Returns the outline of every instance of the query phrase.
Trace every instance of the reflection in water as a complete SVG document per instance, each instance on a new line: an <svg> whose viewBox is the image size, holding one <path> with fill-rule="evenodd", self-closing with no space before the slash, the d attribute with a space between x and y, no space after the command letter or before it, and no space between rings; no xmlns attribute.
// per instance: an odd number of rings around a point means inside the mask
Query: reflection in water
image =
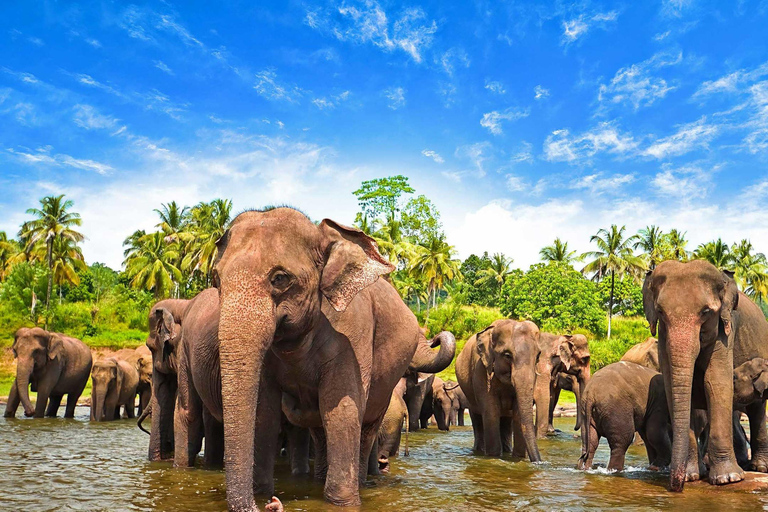
<svg viewBox="0 0 768 512"><path fill-rule="evenodd" d="M585 473L574 470L580 451L580 441L572 435L573 418L555 419L562 433L539 443L545 463L531 464L527 460L506 457L502 460L471 455L472 427L461 427L444 434L433 428L410 435L411 457L394 458L390 475L371 479L362 493L363 511L431 511L480 510L504 511L522 508L529 510L656 510L674 508L682 510L768 510L768 494L725 491L705 485L687 489L682 495L665 491L667 475L644 470L647 463L643 447L631 447L627 457L628 471L611 475L600 469ZM197 512L226 510L223 472L198 469L173 469L169 463L151 463L146 460L147 436L137 429L133 420L101 423L88 422L89 409L78 407L75 420L53 419L0 419L0 473L7 483L0 487L2 510L84 510L170 511L193 510ZM276 470L276 490L288 511L340 511L322 501L322 487L312 481L293 479L284 460ZM604 439L594 459L604 466L609 456Z"/></svg>

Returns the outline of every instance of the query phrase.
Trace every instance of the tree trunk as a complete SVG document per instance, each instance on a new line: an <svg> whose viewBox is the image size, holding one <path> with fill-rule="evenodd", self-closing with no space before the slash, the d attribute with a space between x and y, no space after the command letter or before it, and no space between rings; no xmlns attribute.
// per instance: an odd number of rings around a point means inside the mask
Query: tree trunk
<svg viewBox="0 0 768 512"><path fill-rule="evenodd" d="M49 238L47 242L47 252L48 274L47 290L46 301L46 312L44 325L44 329L48 331L48 325L50 309L50 299L52 291L52 283L53 279L52 270L53 266L52 257L52 251L53 239Z"/></svg>
<svg viewBox="0 0 768 512"><path fill-rule="evenodd" d="M615 276L615 272L611 270L611 287L609 299L608 322L608 326L607 339L610 339L611 335L612 313L614 294Z"/></svg>

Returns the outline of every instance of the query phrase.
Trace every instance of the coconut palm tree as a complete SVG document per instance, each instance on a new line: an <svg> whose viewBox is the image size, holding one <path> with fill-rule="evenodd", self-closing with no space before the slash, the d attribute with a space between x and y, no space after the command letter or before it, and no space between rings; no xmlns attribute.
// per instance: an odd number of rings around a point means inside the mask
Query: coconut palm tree
<svg viewBox="0 0 768 512"><path fill-rule="evenodd" d="M142 288L153 292L157 300L167 296L177 282L181 280L181 272L175 264L178 258L177 244L166 244L164 232L156 232L146 235L141 240L140 245L135 253L125 260L126 271L131 280L131 285L136 288Z"/></svg>
<svg viewBox="0 0 768 512"><path fill-rule="evenodd" d="M23 223L20 236L26 243L26 250L31 253L38 244L45 245L45 259L48 269L48 280L46 298L46 312L45 329L47 329L50 309L50 299L53 282L53 268L54 264L53 255L54 244L60 239L69 239L75 244L84 241L84 236L73 228L82 224L79 213L67 211L74 205L73 200L65 200L63 194L58 196L47 196L40 200L41 208L29 208L27 213L37 218Z"/></svg>
<svg viewBox="0 0 768 512"><path fill-rule="evenodd" d="M410 271L416 278L427 284L428 298L431 294L432 307L436 307L436 298L437 290L443 288L445 282L461 277L460 262L453 259L455 249L445 241L444 235L431 237L423 244L416 246L416 253L411 263ZM429 316L430 305L428 299L425 326Z"/></svg>
<svg viewBox="0 0 768 512"><path fill-rule="evenodd" d="M9 274L15 262L15 260L20 251L19 244L13 239L9 239L5 231L0 231L0 282L4 281Z"/></svg>
<svg viewBox="0 0 768 512"><path fill-rule="evenodd" d="M708 261L719 269L724 269L731 268L733 261L733 256L728 245L719 238L718 240L699 245L694 252L694 258Z"/></svg>
<svg viewBox="0 0 768 512"><path fill-rule="evenodd" d="M670 257L679 261L686 261L689 257L689 253L686 248L688 242L685 238L686 232L682 232L676 229L673 229L665 235L667 249L670 253Z"/></svg>
<svg viewBox="0 0 768 512"><path fill-rule="evenodd" d="M661 229L654 224L643 229L639 230L636 240L633 246L634 249L642 249L644 252L643 256L646 258L649 269L654 269L658 263L664 260L665 236Z"/></svg>
<svg viewBox="0 0 768 512"><path fill-rule="evenodd" d="M140 229L135 231L124 240L122 245L127 248L124 251L124 259L128 259L130 256L135 254L140 248L142 244L141 240L147 235L145 230Z"/></svg>
<svg viewBox="0 0 768 512"><path fill-rule="evenodd" d="M549 262L562 262L567 264L571 264L578 259L576 255L577 250L569 251L568 242L563 242L559 237L554 240L553 245L546 246L540 250L540 254L542 261Z"/></svg>
<svg viewBox="0 0 768 512"><path fill-rule="evenodd" d="M61 286L64 284L78 285L81 281L77 271L82 271L86 269L85 263L81 248L72 239L64 238L59 238L54 241L52 253L53 268L52 272L53 276L53 282L58 286L59 294L59 305L63 299L61 295L62 291ZM40 249L45 249L40 245Z"/></svg>
<svg viewBox="0 0 768 512"><path fill-rule="evenodd" d="M208 203L201 202L190 211L190 228L193 239L181 265L182 270L200 271L203 275L207 286L210 285L213 265L218 256L217 242L224 234L231 219L232 205L231 199L216 199Z"/></svg>
<svg viewBox="0 0 768 512"><path fill-rule="evenodd" d="M730 252L735 273L734 277L738 284L744 292L752 298L759 301L764 301L768 295L768 260L763 253L754 253L754 248L749 240L744 239L739 243L732 246Z"/></svg>
<svg viewBox="0 0 768 512"><path fill-rule="evenodd" d="M180 207L175 201L165 204L161 204L162 208L153 210L160 216L160 222L156 225L165 235L168 243L176 242L182 237L188 221L189 211L189 207Z"/></svg>
<svg viewBox="0 0 768 512"><path fill-rule="evenodd" d="M591 274L597 282L610 275L611 283L608 312L608 331L607 336L610 340L616 276L620 278L627 274L639 280L640 273L646 268L643 259L633 254L632 246L637 240L636 235L624 238L625 225L620 228L616 225L612 225L609 229L600 229L589 241L597 245L598 250L585 253L583 258L594 258L582 269L582 273Z"/></svg>
<svg viewBox="0 0 768 512"><path fill-rule="evenodd" d="M479 277L474 284L479 286L489 282L495 282L499 290L498 300L501 300L503 286L506 279L512 272L512 264L514 260L506 257L501 253L495 253L491 259L490 266L479 271L478 273Z"/></svg>

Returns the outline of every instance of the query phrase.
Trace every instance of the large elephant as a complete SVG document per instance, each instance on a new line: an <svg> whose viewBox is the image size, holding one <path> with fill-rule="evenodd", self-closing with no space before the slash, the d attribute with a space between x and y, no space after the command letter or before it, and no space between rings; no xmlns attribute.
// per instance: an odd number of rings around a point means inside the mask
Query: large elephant
<svg viewBox="0 0 768 512"><path fill-rule="evenodd" d="M622 356L621 360L636 363L659 372L661 371L658 352L658 339L649 336L646 340L633 346Z"/></svg>
<svg viewBox="0 0 768 512"><path fill-rule="evenodd" d="M545 332L540 334L539 345L541 353L536 369L537 373L536 389L534 395L536 406L536 429L537 437L542 438L555 430L552 423L554 411L563 385L570 387L576 396L577 404L591 374L590 367L590 355L588 341L584 335L557 335ZM575 430L581 425L580 408L577 407L577 418ZM573 386L572 381L568 376L574 377L578 386Z"/></svg>
<svg viewBox="0 0 768 512"><path fill-rule="evenodd" d="M739 292L731 273L719 270L706 261L677 262L665 261L647 274L643 288L643 305L652 335L658 334L660 367L664 378L673 426L673 450L670 471L670 489L681 492L686 480L698 479L702 469L690 426L691 408L707 410L709 429L709 482L715 484L725 484L742 480L744 475L734 456L732 419L733 403L733 368L755 357L768 357L768 324L761 310L745 295ZM768 439L765 422L765 399L759 398L745 406L751 427L752 469L763 472L768 471Z"/></svg>
<svg viewBox="0 0 768 512"><path fill-rule="evenodd" d="M632 362L621 361L609 365L597 371L585 388L581 407L584 420L582 427L582 452L578 465L579 469L590 469L600 438L605 437L610 445L610 460L606 469L621 471L624 467L625 455L637 432L643 440L651 466L658 468L667 466L670 462L671 446L669 411L662 376L656 371Z"/></svg>
<svg viewBox="0 0 768 512"><path fill-rule="evenodd" d="M180 341L183 318L190 301L182 299L169 299L157 302L151 309L148 316L149 332L146 344L152 354L152 370L151 431L148 455L150 461L168 460L173 458L174 446L174 413L177 395L177 347Z"/></svg>
<svg viewBox="0 0 768 512"><path fill-rule="evenodd" d="M254 491L271 494L274 486L273 472L283 395L287 395L296 407L283 410L291 423L310 428L315 446L315 477L325 480L324 498L336 505L360 505L359 486L366 476L379 427L390 401L393 388L414 359L417 371L436 372L450 365L456 343L450 335L448 351L433 352L419 328L417 320L390 283L378 277L394 270L388 260L380 255L373 240L358 229L345 227L327 219L316 225L299 211L285 207L241 213L218 243L218 257L214 269L214 281L221 298L219 330L225 436L225 466L227 499L230 510L256 510Z"/></svg>
<svg viewBox="0 0 768 512"><path fill-rule="evenodd" d="M144 344L134 349L122 349L115 353L114 357L118 359L122 359L134 366L139 375L139 383L136 391L139 396L138 414L141 415L144 410L149 404L151 400L152 390L152 373L153 369L152 354L148 347Z"/></svg>
<svg viewBox="0 0 768 512"><path fill-rule="evenodd" d="M10 391L4 417L14 417L20 403L23 407L25 416L39 418L46 416L56 417L63 395L67 395L65 418L74 418L75 407L89 379L92 363L91 350L81 341L59 333L51 332L36 327L19 329L15 334L12 350L17 360L17 374ZM37 391L37 402L33 408L29 395L30 384L32 391Z"/></svg>
<svg viewBox="0 0 768 512"><path fill-rule="evenodd" d="M408 441L408 436L409 432L408 421L409 412L403 397L405 392L406 384L405 378L401 378L392 393L391 400L379 430L377 444L379 469L383 472L388 472L389 468L389 457L398 456L399 452L402 430L405 425L405 442L404 455L409 456Z"/></svg>
<svg viewBox="0 0 768 512"><path fill-rule="evenodd" d="M98 361L92 365L91 421L110 421L120 418L120 406L124 407L125 417L130 418L135 418L135 402L136 392L139 382L139 375L134 365L125 360L110 357Z"/></svg>
<svg viewBox="0 0 768 512"><path fill-rule="evenodd" d="M474 450L489 456L501 456L503 452L511 451L514 455L523 456L527 453L530 460L536 462L541 460L536 440L533 416L533 396L536 377L536 362L539 356L539 328L531 321L497 320L490 326L470 338L457 358L455 367L457 379L468 400L475 440ZM514 449L510 444L514 429Z"/></svg>

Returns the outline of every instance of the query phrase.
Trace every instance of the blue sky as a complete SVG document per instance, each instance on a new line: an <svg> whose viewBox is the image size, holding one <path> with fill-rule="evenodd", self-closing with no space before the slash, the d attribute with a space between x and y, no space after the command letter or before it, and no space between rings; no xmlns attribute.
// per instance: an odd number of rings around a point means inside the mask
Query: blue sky
<svg viewBox="0 0 768 512"><path fill-rule="evenodd" d="M729 241L749 237L759 250L768 252L768 110L768 1L663 0L654 2L412 2L334 0L323 2L5 2L0 7L0 230L16 233L26 210L46 194L67 193L83 216L86 260L121 265L123 239L136 228L150 229L157 222L153 209L171 200L190 205L217 197L233 198L236 210L278 203L297 205L311 216L351 223L358 205L351 193L363 179L403 173L439 207L448 237L463 258L473 252L504 251L524 267L538 260L538 250L559 235L578 250L588 250L590 234L615 222L633 232L648 224L686 230L692 246L719 236Z"/></svg>

